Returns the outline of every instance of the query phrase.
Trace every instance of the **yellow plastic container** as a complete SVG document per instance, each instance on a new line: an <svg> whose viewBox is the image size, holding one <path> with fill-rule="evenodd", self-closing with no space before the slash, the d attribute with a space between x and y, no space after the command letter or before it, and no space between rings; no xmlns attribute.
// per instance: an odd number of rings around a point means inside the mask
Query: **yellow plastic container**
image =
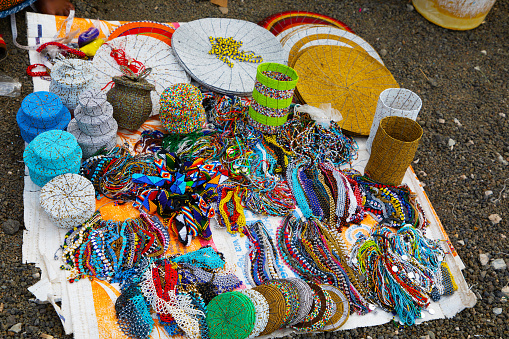
<svg viewBox="0 0 509 339"><path fill-rule="evenodd" d="M484 20L486 16L491 9L496 0L412 0L413 5L418 12L428 20L442 27L457 30L468 30L478 27Z"/></svg>

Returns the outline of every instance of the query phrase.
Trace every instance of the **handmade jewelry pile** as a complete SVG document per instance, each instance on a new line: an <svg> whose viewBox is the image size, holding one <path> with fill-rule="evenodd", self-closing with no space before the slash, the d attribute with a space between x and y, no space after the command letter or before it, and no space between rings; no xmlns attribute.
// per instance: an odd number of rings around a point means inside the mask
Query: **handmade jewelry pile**
<svg viewBox="0 0 509 339"><path fill-rule="evenodd" d="M287 327L299 332L334 331L342 327L352 311L363 316L378 307L397 316L402 325L413 325L430 303L455 292L454 279L445 261L445 252L440 243L425 236L428 223L414 193L406 186L378 182L348 167L358 158L359 147L351 132L357 136L370 121L346 130L342 123L329 118L325 125L300 109L308 87L299 87L297 71L286 65L282 46L246 41L230 36L209 36L205 50L186 49L185 35L201 26L194 22L184 27L177 41L161 35L160 40L171 47L174 70L189 73L195 82L180 81L161 88L157 66L146 64L129 56L130 51L97 42L97 55L105 55L105 48L118 67L112 81L101 89L94 88L88 73L86 86L60 81L76 101L73 134L64 131L57 121L67 111L58 95L42 92L26 98L17 117L26 142L30 142L24 154L33 183L42 186L41 205L55 225L68 229L62 248L63 269L68 270L70 283L86 277L120 284L121 294L114 305L119 327L129 338L149 338L156 320L170 336L184 335L190 338L255 338ZM238 277L235 265L216 249L212 236L222 230L248 243L243 278ZM120 220L104 220L101 210L108 203L133 206L138 216ZM141 126L137 144L116 143L110 134L118 129L114 118L123 121L120 127ZM188 62L190 50L230 76L213 82L203 69ZM143 125L157 104L159 129L148 129ZM291 39L298 31L284 36L278 27L278 40L292 43L291 59L295 57L293 46L303 47ZM356 227L365 229L347 245L344 234ZM260 216L279 217L279 226L264 224ZM250 74L252 97L246 95L243 80ZM81 41L93 42L98 36L88 31ZM169 250L177 241L184 253L176 254ZM189 250L196 243L209 244L194 251ZM246 209L261 219L254 221L247 216ZM72 74L79 79L79 68L74 66ZM240 50L247 46L261 46L253 50ZM62 64L70 68L74 63L61 60ZM286 268L296 276L287 278ZM265 23L272 28L274 18ZM337 21L330 21L341 32ZM294 97L295 87L301 93Z"/></svg>

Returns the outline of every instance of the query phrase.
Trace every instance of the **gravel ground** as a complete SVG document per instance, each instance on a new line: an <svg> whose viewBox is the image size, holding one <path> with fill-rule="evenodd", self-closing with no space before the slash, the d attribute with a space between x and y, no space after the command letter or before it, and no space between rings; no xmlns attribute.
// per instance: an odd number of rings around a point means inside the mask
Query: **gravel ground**
<svg viewBox="0 0 509 339"><path fill-rule="evenodd" d="M509 282L509 270L493 268L493 259L509 262L508 234L509 206L508 202L509 190L509 112L508 108L509 50L509 2L500 0L493 7L484 24L475 30L462 32L446 30L430 23L420 16L406 0L311 1L297 0L287 1L229 0L229 13L225 15L207 1L191 0L167 1L117 1L91 0L86 2L75 2L77 16L116 20L186 21L206 17L231 17L257 22L271 14L285 10L309 10L329 15L343 21L377 50L401 87L407 88L419 94L423 101L419 122L424 127L424 135L413 166L453 243L466 265L465 278L478 298L476 307L465 310L452 319L433 321L409 328L399 328L394 324L316 335L321 338L447 338L509 338L509 308L502 290ZM71 338L64 335L59 319L51 306L36 304L27 288L38 280L40 274L34 266L21 264L23 220L23 171L22 154L24 145L14 118L23 97L33 91L31 80L24 74L29 62L27 52L12 48L8 19L0 19L0 30L10 46L10 57L0 64L0 70L19 79L23 85L22 97L16 98L0 98L0 157L0 207L0 298L0 337L39 338L41 333L58 338ZM17 15L21 43L26 43L24 11ZM17 333L8 330L17 324L22 325Z"/></svg>

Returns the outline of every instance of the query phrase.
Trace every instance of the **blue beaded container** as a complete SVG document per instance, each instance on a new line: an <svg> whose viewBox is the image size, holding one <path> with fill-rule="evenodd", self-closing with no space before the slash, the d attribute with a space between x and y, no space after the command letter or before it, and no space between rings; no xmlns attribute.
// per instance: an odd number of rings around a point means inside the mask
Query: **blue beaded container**
<svg viewBox="0 0 509 339"><path fill-rule="evenodd" d="M28 95L23 101L16 117L18 125L20 129L22 138L29 143L38 135L46 131L53 130L64 130L67 126L71 119L71 115L68 109L62 103L59 97L52 93L44 91L39 91Z"/></svg>
<svg viewBox="0 0 509 339"><path fill-rule="evenodd" d="M48 182L55 177L67 173L78 173L81 165L82 151L73 135L65 131L55 130L51 130L38 135L26 148L23 155L24 161L29 170L30 177L35 184L42 187Z"/></svg>

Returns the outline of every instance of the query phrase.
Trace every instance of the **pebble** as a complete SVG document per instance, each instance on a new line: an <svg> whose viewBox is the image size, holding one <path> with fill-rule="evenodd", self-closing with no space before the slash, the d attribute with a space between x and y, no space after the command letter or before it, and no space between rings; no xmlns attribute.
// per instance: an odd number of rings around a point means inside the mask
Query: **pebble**
<svg viewBox="0 0 509 339"><path fill-rule="evenodd" d="M479 255L479 260L482 266L484 266L488 264L489 262L489 256L486 254L482 253L480 254Z"/></svg>
<svg viewBox="0 0 509 339"><path fill-rule="evenodd" d="M19 221L11 219L7 219L2 225L2 229L4 232L5 233L9 235L13 235L19 231L20 227L21 226Z"/></svg>
<svg viewBox="0 0 509 339"><path fill-rule="evenodd" d="M432 331L428 331L428 332L427 336L428 335L430 339L434 339L436 338L434 332Z"/></svg>
<svg viewBox="0 0 509 339"><path fill-rule="evenodd" d="M456 141L454 139L450 138L449 138L448 142L448 146L452 148L456 143Z"/></svg>
<svg viewBox="0 0 509 339"><path fill-rule="evenodd" d="M502 294L506 297L509 298L509 285L507 285L501 289Z"/></svg>
<svg viewBox="0 0 509 339"><path fill-rule="evenodd" d="M499 214L492 214L487 218L493 223L491 224L495 225L501 222L502 219Z"/></svg>
<svg viewBox="0 0 509 339"><path fill-rule="evenodd" d="M504 159L502 155L496 152L495 153L497 157L497 160L505 166L509 165L509 162Z"/></svg>
<svg viewBox="0 0 509 339"><path fill-rule="evenodd" d="M492 195L493 195L493 191L492 190L488 190L484 192L485 196L488 197Z"/></svg>
<svg viewBox="0 0 509 339"><path fill-rule="evenodd" d="M496 315L500 315L502 312L503 311L502 308L497 308L499 307L493 309L493 313Z"/></svg>
<svg viewBox="0 0 509 339"><path fill-rule="evenodd" d="M406 4L407 11L410 11L408 12L414 11L414 9L413 5L409 4Z"/></svg>
<svg viewBox="0 0 509 339"><path fill-rule="evenodd" d="M18 323L16 324L11 327L10 327L8 331L11 332L17 333L21 332L22 327L22 323Z"/></svg>
<svg viewBox="0 0 509 339"><path fill-rule="evenodd" d="M457 124L460 128L462 126L461 122L456 118L453 119L455 120L453 120L455 124Z"/></svg>
<svg viewBox="0 0 509 339"><path fill-rule="evenodd" d="M438 122L441 124L445 124L445 119L440 118L439 120L438 118Z"/></svg>
<svg viewBox="0 0 509 339"><path fill-rule="evenodd" d="M486 55L487 55L487 51L485 50L481 50L481 54Z"/></svg>
<svg viewBox="0 0 509 339"><path fill-rule="evenodd" d="M40 279L40 273L36 272L37 273L32 274L32 277L35 279Z"/></svg>
<svg viewBox="0 0 509 339"><path fill-rule="evenodd" d="M506 264L504 259L502 258L498 258L500 259L496 259L491 262L491 266L496 270L504 270L507 268L507 264Z"/></svg>
<svg viewBox="0 0 509 339"><path fill-rule="evenodd" d="M456 242L462 246L466 245L464 244L466 243L462 240L458 240L458 242Z"/></svg>
<svg viewBox="0 0 509 339"><path fill-rule="evenodd" d="M476 66L475 65L474 70L479 71L481 71L481 68L478 66Z"/></svg>
<svg viewBox="0 0 509 339"><path fill-rule="evenodd" d="M388 53L386 49L381 49L380 51L380 55L383 57L387 55Z"/></svg>
<svg viewBox="0 0 509 339"><path fill-rule="evenodd" d="M506 116L506 114L504 113L499 113L499 116L503 118L507 117Z"/></svg>

